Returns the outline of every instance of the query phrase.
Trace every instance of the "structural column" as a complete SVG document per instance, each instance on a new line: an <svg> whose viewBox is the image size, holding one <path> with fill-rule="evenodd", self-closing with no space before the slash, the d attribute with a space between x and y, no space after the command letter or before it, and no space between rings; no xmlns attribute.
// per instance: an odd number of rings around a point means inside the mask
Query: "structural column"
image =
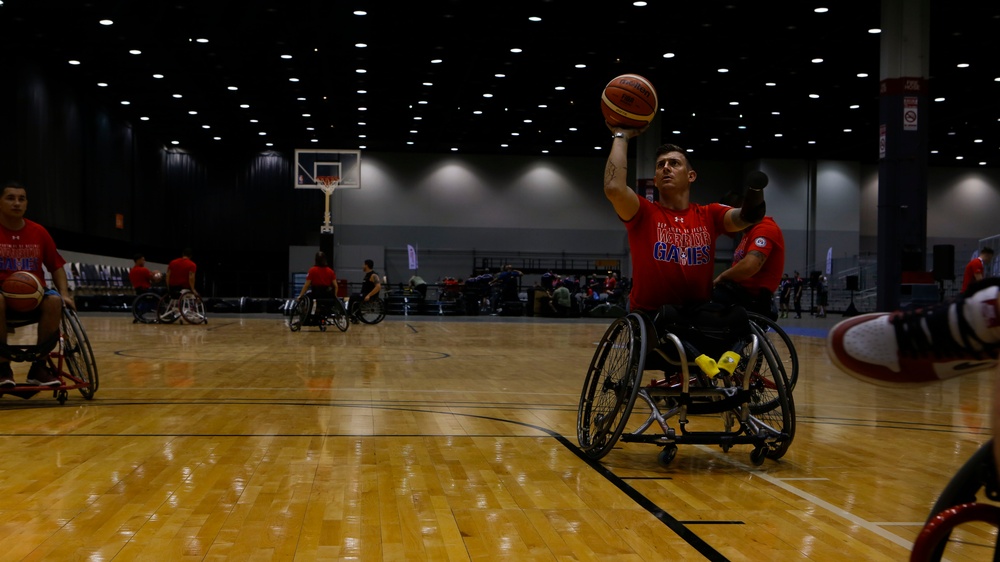
<svg viewBox="0 0 1000 562"><path fill-rule="evenodd" d="M927 89L929 38L929 0L883 0L880 69L880 88L877 273L877 309L883 312L899 308L902 284L914 272L924 272L926 268L927 190L927 170L929 113Z"/></svg>

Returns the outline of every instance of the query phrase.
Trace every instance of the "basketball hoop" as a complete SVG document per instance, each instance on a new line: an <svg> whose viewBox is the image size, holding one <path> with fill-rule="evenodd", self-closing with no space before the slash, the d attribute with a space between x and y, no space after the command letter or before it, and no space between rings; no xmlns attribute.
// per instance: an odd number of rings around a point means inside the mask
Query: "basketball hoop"
<svg viewBox="0 0 1000 562"><path fill-rule="evenodd" d="M321 227L321 233L333 233L333 227L331 223L330 200L334 191L339 184L340 176L324 176L316 176L316 181L326 196L325 207L324 223Z"/></svg>

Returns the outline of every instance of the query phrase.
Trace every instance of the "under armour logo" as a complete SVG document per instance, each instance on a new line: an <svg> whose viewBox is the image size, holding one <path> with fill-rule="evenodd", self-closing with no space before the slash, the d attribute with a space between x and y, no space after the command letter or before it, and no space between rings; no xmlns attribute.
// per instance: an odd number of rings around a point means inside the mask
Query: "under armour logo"
<svg viewBox="0 0 1000 562"><path fill-rule="evenodd" d="M12 238L10 239L14 240L18 240L21 238L17 235L14 235L10 237Z"/></svg>
<svg viewBox="0 0 1000 562"><path fill-rule="evenodd" d="M684 222L684 218L682 217L674 217L675 222L685 223Z"/></svg>

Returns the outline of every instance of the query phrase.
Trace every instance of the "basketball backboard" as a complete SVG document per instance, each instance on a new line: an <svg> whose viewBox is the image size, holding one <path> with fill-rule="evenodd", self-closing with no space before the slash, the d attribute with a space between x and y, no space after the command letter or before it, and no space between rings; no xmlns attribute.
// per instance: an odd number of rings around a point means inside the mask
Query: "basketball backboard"
<svg viewBox="0 0 1000 562"><path fill-rule="evenodd" d="M339 177L338 189L360 189L360 150L312 149L295 149L294 185L295 189L321 189L322 183L317 180L317 176L330 176Z"/></svg>

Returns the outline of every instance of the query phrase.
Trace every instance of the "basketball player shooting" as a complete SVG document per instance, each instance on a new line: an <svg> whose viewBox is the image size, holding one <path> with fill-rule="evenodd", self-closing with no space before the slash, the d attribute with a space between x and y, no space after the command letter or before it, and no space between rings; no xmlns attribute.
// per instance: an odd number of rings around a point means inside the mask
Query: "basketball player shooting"
<svg viewBox="0 0 1000 562"><path fill-rule="evenodd" d="M714 272L713 259L717 237L723 232L737 232L761 221L766 211L763 190L768 182L767 176L759 171L748 174L742 208L734 208L717 203L699 205L690 201L691 187L698 176L685 150L679 146L667 144L658 148L655 157L654 183L659 196L655 203L641 197L626 184L628 148L629 141L648 130L648 123L640 128L626 127L610 122L605 112L605 120L612 133L612 144L604 176L604 192L626 227L633 264L633 286L630 296L630 308L653 314L665 305L683 306L710 302Z"/></svg>

